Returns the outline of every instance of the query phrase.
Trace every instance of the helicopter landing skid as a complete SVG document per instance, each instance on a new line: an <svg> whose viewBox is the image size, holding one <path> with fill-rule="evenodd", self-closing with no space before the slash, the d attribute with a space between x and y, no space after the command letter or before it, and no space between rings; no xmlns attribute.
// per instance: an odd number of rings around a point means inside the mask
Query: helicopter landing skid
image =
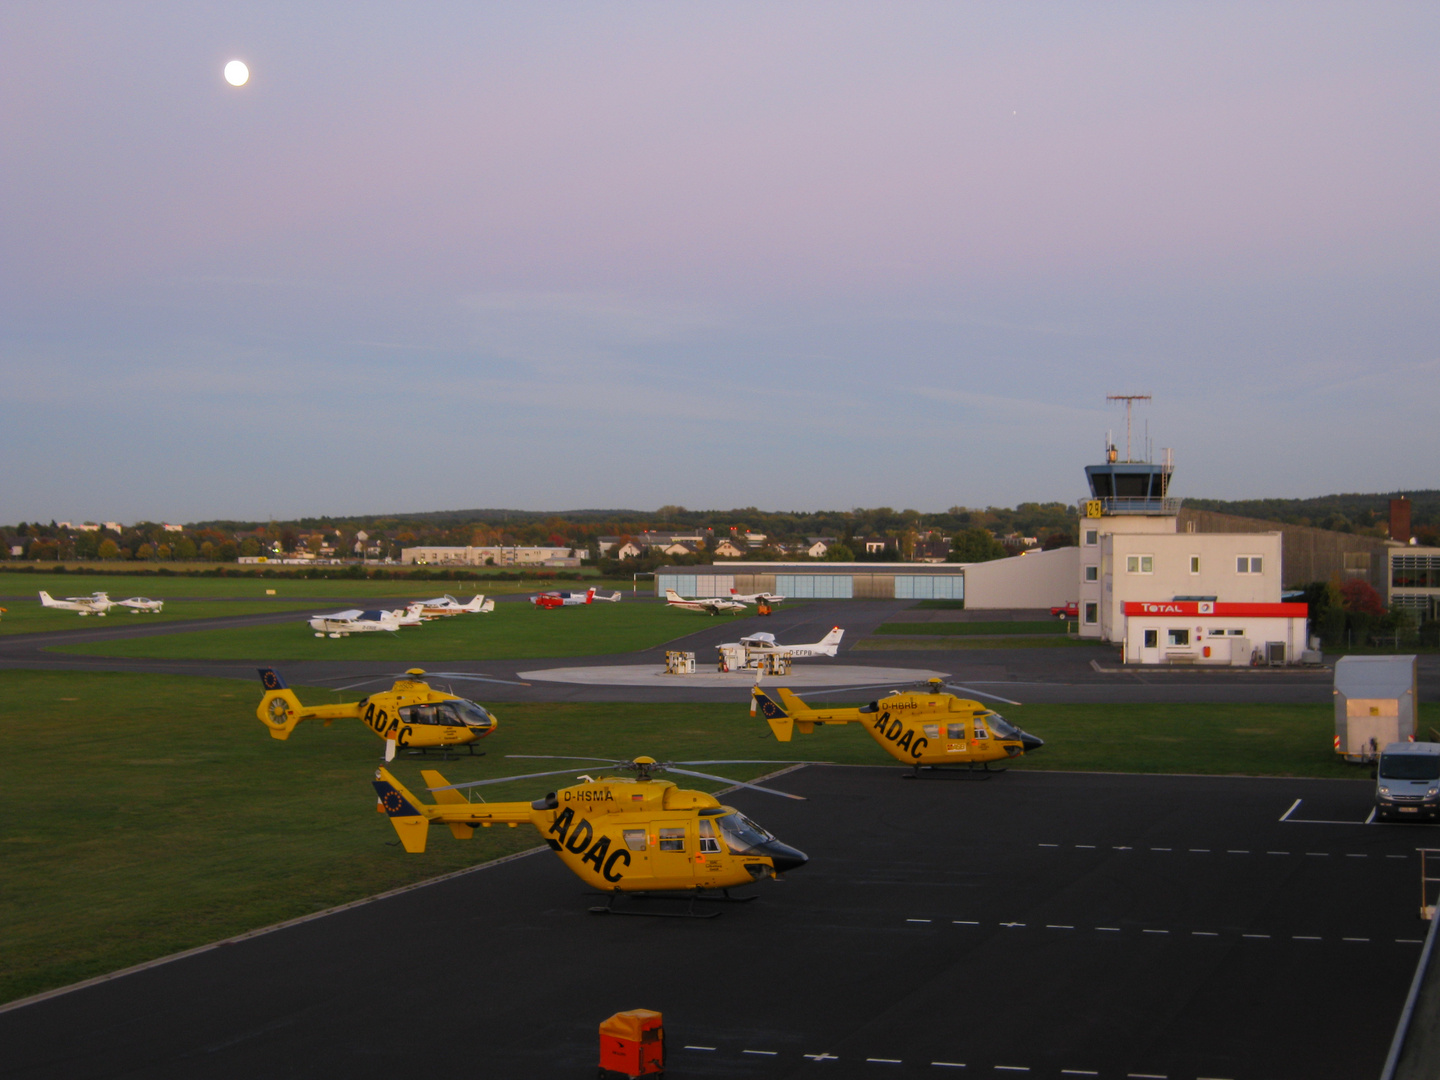
<svg viewBox="0 0 1440 1080"><path fill-rule="evenodd" d="M634 895L637 901L654 899L667 900L688 899L688 904L684 912L635 910L616 908L614 903L622 894L618 891L609 894L607 904L603 906L593 906L588 909L591 914L607 914L646 917L707 919L719 917L721 911L695 912L695 904L699 901L718 903L747 903L758 899L755 895L739 897L731 896L728 889L723 889L719 895L698 890L686 893L670 892L659 892Z"/></svg>
<svg viewBox="0 0 1440 1080"><path fill-rule="evenodd" d="M913 771L902 773L901 778L907 780L914 780L919 779L921 768L934 772L956 773L962 777L977 782L982 782L1007 771L1006 769L990 769L988 763L984 763L978 769L973 765L964 767L954 766L914 765ZM980 776L965 776L979 772Z"/></svg>
<svg viewBox="0 0 1440 1080"><path fill-rule="evenodd" d="M451 753L451 747L441 747L441 760L446 761L457 759L460 755L456 753ZM414 756L428 756L428 747L420 748L407 748L407 754ZM475 751L472 744L466 744L470 756L486 756L486 751Z"/></svg>

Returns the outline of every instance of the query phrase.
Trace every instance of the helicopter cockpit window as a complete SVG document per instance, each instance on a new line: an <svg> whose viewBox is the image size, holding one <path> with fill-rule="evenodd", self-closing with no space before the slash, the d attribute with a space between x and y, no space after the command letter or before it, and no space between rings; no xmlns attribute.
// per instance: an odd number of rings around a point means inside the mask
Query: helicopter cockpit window
<svg viewBox="0 0 1440 1080"><path fill-rule="evenodd" d="M744 854L769 841L773 841L773 836L738 812L734 812L716 819L728 847L734 854Z"/></svg>
<svg viewBox="0 0 1440 1080"><path fill-rule="evenodd" d="M699 849L701 853L720 853L721 847L710 819L700 819L699 824Z"/></svg>
<svg viewBox="0 0 1440 1080"><path fill-rule="evenodd" d="M628 849L632 851L645 851L647 846L647 834L645 829L624 829L623 838Z"/></svg>
<svg viewBox="0 0 1440 1080"><path fill-rule="evenodd" d="M998 738L1007 739L1020 739L1020 732L999 714L991 712L986 717L989 726Z"/></svg>
<svg viewBox="0 0 1440 1080"><path fill-rule="evenodd" d="M660 851L678 851L683 852L685 848L685 838L686 830L682 827L677 828L660 828L659 833L659 839L658 846Z"/></svg>
<svg viewBox="0 0 1440 1080"><path fill-rule="evenodd" d="M963 741L966 737L964 723L949 723L946 725L947 739L952 740L958 740Z"/></svg>
<svg viewBox="0 0 1440 1080"><path fill-rule="evenodd" d="M436 720L437 724L448 726L461 726L463 722L456 712L451 702L444 702L435 706Z"/></svg>
<svg viewBox="0 0 1440 1080"><path fill-rule="evenodd" d="M978 740L981 739L988 739L990 734L986 727L983 719L977 715L973 719L974 729L974 738Z"/></svg>
<svg viewBox="0 0 1440 1080"><path fill-rule="evenodd" d="M486 709L474 702L464 699L460 699L447 703L453 709L459 718L457 722L473 727L489 728L494 726L494 721Z"/></svg>
<svg viewBox="0 0 1440 1080"><path fill-rule="evenodd" d="M414 725L432 725L436 723L435 707L431 705L415 705L401 711L404 722Z"/></svg>

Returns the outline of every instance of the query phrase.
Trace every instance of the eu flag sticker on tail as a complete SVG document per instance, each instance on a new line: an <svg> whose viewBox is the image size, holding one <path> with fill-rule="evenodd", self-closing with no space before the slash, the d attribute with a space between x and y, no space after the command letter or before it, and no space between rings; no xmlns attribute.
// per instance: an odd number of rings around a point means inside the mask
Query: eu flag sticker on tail
<svg viewBox="0 0 1440 1080"><path fill-rule="evenodd" d="M275 670L268 668L257 669L264 688L268 691L287 689L287 685L283 679Z"/></svg>

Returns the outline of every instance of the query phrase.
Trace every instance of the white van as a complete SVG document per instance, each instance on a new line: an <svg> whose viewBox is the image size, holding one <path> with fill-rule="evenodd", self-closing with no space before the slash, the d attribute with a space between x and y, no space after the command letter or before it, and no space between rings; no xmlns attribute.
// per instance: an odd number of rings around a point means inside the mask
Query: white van
<svg viewBox="0 0 1440 1080"><path fill-rule="evenodd" d="M1440 743L1398 741L1387 744L1381 752L1377 769L1375 801L1377 817L1389 820L1409 818L1433 820L1440 815Z"/></svg>

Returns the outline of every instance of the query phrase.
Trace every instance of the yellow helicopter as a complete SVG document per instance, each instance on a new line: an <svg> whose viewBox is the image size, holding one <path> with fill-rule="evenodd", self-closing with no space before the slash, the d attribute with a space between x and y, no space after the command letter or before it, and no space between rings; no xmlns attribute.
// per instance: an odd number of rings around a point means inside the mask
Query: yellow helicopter
<svg viewBox="0 0 1440 1080"><path fill-rule="evenodd" d="M473 755L475 742L496 730L497 718L480 704L453 694L433 689L425 680L426 672L416 667L401 675L362 680L338 689L343 690L373 682L394 680L390 690L374 693L353 703L304 706L275 669L258 669L265 692L255 714L275 739L284 741L302 720L321 719L327 727L337 719L359 719L386 743L385 761L393 761L398 747L426 752L429 748L439 748L447 754L458 746L467 746ZM431 677L497 682L509 681L468 673L434 673Z"/></svg>
<svg viewBox="0 0 1440 1080"><path fill-rule="evenodd" d="M1040 749L1044 741L1020 729L980 702L945 692L946 688L974 694L978 692L933 678L925 681L923 690L897 691L861 707L816 710L787 689L776 689L774 698L757 684L752 690L752 713L758 710L766 719L778 741L790 742L794 729L809 735L817 725L860 723L888 754L914 769L906 778L917 778L921 769L960 765L988 767L991 762L1007 760Z"/></svg>
<svg viewBox="0 0 1440 1080"><path fill-rule="evenodd" d="M447 824L455 838L471 838L476 826L531 824L567 867L592 887L609 894L609 904L589 909L594 913L709 918L719 913L694 914L695 900L745 902L756 897L731 897L728 890L803 866L809 859L712 795L651 777L658 770L719 781L793 799L801 796L680 767L686 765L765 763L729 761L659 762L645 755L626 762L584 757L565 760L596 761L635 776L579 777L580 782L551 792L532 802L471 802L459 790L502 782L574 773L574 768L449 785L437 770L421 770L437 802L423 803L382 766L376 773L377 810L387 814L407 852L424 852L430 822ZM690 907L684 914L614 908L616 898L623 893L689 896ZM513 755L517 757L553 757L549 755Z"/></svg>

